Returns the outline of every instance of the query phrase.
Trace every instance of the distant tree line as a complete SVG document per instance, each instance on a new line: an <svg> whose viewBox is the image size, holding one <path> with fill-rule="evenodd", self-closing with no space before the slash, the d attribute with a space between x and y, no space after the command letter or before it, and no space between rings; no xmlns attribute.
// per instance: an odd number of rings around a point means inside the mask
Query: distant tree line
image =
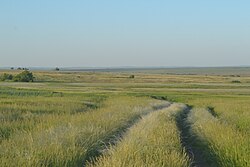
<svg viewBox="0 0 250 167"><path fill-rule="evenodd" d="M26 68L21 67L17 67L19 68L16 68L17 70L29 70L29 69L25 67ZM15 68L14 67L9 68L12 70L14 70Z"/></svg>
<svg viewBox="0 0 250 167"><path fill-rule="evenodd" d="M29 69L25 67L17 67L16 70L27 70L28 72ZM57 67L53 70L58 71L60 71L60 69L61 68ZM9 68L12 70L15 70L15 68L13 67Z"/></svg>
<svg viewBox="0 0 250 167"><path fill-rule="evenodd" d="M22 82L32 82L34 81L34 77L32 73L33 72L31 72L27 70L24 71L16 75L9 74L5 73L4 74L0 76L0 80L3 81L7 81Z"/></svg>

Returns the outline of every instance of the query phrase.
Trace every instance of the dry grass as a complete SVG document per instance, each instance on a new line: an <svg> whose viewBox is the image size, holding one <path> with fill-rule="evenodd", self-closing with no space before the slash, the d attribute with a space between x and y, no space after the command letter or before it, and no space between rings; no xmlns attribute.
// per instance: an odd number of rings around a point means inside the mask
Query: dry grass
<svg viewBox="0 0 250 167"><path fill-rule="evenodd" d="M97 159L95 165L90 165L88 166L111 167L125 167L132 166L136 167L149 166L170 166L181 167L190 165L190 161L185 154L181 145L179 135L180 135L176 126L175 119L177 113L185 109L186 105L177 104L173 104L168 108L160 111L154 112L143 118L134 126L130 129L128 133L118 142L117 146L112 147L105 155Z"/></svg>
<svg viewBox="0 0 250 167"><path fill-rule="evenodd" d="M2 140L0 147L0 166L81 166L85 160L92 156L95 156L102 147L102 145L110 139L120 131L127 127L129 123L141 115L151 111L153 105L162 105L162 102L145 98L118 97L116 98L111 98L104 103L104 107L95 111L71 114L68 113L60 115L56 114L48 116L32 128L28 128L35 122L32 118L26 124L27 128L17 131L6 140Z"/></svg>
<svg viewBox="0 0 250 167"><path fill-rule="evenodd" d="M245 161L250 162L247 158L249 147L249 129L250 117L249 113L250 107L250 77L246 75L237 75L231 76L229 72L220 76L215 74L207 76L200 73L197 75L172 75L166 74L166 71L152 72L147 73L143 72L71 72L49 72L35 71L34 73L38 82L28 83L0 82L0 150L1 166L14 166L20 163L19 166L26 165L30 166L38 164L59 166L80 164L88 158L100 153L104 146L103 140L108 141L114 138L114 134L123 129L137 118L149 112L141 109L151 106L149 98L137 98L142 96L147 97L151 96L166 97L168 100L180 102L203 108L210 107L214 107L214 111L217 116L216 118L207 115L202 111L200 116L195 116L196 120L192 120L195 125L202 125L203 129L193 130L202 140L209 147L205 150L209 158L218 158L223 160L221 164L240 166L244 166ZM0 71L0 75L5 72L10 73L18 73L21 71ZM120 103L115 98L129 94L129 98L120 97ZM110 99L103 106L102 101L107 97ZM242 83L232 83L233 80L240 80ZM135 75L134 79L128 78L131 74ZM90 107L85 104L94 104L93 108ZM96 106L105 108L96 110ZM122 114L117 111L123 111ZM117 121L109 121L113 119Z"/></svg>
<svg viewBox="0 0 250 167"><path fill-rule="evenodd" d="M224 166L222 167L233 166L239 166L246 167L250 165L249 148L250 150L249 144L250 140L247 136L243 134L229 126L220 122L217 118L213 117L207 110L203 109L193 109L188 117L188 121L191 125L191 130L194 136L196 136L198 142L203 149L203 153L205 154L207 159L211 161L213 160L217 161L218 166Z"/></svg>

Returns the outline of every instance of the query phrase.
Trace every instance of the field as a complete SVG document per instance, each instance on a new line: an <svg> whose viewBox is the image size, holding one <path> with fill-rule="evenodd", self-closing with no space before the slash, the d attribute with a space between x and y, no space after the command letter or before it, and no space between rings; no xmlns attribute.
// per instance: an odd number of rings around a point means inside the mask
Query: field
<svg viewBox="0 0 250 167"><path fill-rule="evenodd" d="M202 68L158 69L114 69L86 70L38 71L32 71L35 77L34 82L27 83L6 81L0 83L0 166L88 166L92 167L97 166L115 167L120 166L178 166L221 166L225 167L234 166L250 167L250 68L241 68ZM0 70L0 76L4 73L17 74L19 70ZM136 78L130 78L132 74Z"/></svg>

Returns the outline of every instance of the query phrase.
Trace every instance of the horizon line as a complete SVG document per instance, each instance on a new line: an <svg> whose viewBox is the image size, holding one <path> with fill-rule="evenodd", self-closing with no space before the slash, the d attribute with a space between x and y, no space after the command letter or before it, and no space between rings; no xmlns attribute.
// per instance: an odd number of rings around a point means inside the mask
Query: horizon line
<svg viewBox="0 0 250 167"><path fill-rule="evenodd" d="M227 65L223 66L224 65L220 66L89 66L83 67L85 66L79 67L75 66L10 66L0 67L0 69L8 69L15 68L13 69L20 68L38 69L40 68L45 69L53 69L57 68L66 69L102 69L153 69L170 68L245 68L250 67L250 65L229 65L231 66Z"/></svg>

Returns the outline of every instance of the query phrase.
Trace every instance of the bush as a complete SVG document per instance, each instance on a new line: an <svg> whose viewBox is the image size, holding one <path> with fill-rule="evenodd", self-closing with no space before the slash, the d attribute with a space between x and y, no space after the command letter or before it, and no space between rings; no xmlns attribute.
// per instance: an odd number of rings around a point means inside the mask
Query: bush
<svg viewBox="0 0 250 167"><path fill-rule="evenodd" d="M241 81L237 80L233 80L232 83L241 83Z"/></svg>
<svg viewBox="0 0 250 167"><path fill-rule="evenodd" d="M21 73L15 76L13 80L16 82L33 82L34 81L34 77L32 73L26 70Z"/></svg>
<svg viewBox="0 0 250 167"><path fill-rule="evenodd" d="M13 79L13 76L14 75L5 73L0 77L2 81L11 80Z"/></svg>
<svg viewBox="0 0 250 167"><path fill-rule="evenodd" d="M129 78L135 78L135 75L130 75Z"/></svg>

